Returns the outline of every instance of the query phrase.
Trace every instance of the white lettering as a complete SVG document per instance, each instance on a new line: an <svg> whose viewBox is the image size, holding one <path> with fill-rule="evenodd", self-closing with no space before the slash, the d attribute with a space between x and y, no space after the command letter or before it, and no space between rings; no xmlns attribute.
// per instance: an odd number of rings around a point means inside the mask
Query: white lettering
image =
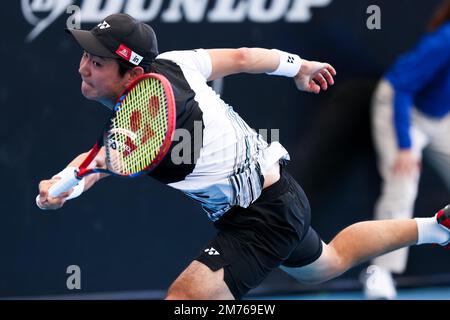
<svg viewBox="0 0 450 320"><path fill-rule="evenodd" d="M366 13L372 15L367 18L366 25L369 30L380 29L381 29L381 10L379 6L375 5L372 5L368 7Z"/></svg>
<svg viewBox="0 0 450 320"><path fill-rule="evenodd" d="M81 270L79 266L77 265L71 265L67 267L66 272L66 273L71 275L66 279L66 285L69 290L77 289L81 289Z"/></svg>
<svg viewBox="0 0 450 320"><path fill-rule="evenodd" d="M29 7L27 0L22 0L21 4L24 14L28 21L35 25L35 28L27 35L26 40L27 42L31 42L63 13L64 13L67 7L72 4L72 0L66 0L54 1L42 2L42 0L34 0ZM45 9L51 10L47 17L39 20L33 13L33 7L38 10L34 12L39 12ZM49 4L53 4L53 7L48 8Z"/></svg>
<svg viewBox="0 0 450 320"><path fill-rule="evenodd" d="M174 0L170 3L170 7L162 14L162 20L166 22L179 22L182 18L182 8L184 9L186 21L191 22L200 22L203 18L205 14L206 8L209 0Z"/></svg>
<svg viewBox="0 0 450 320"><path fill-rule="evenodd" d="M173 141L180 141L182 138L181 142L177 143L172 149L171 156L172 162L177 165L182 164L191 164L191 137L190 133L187 129L181 128L176 129L174 134Z"/></svg>
<svg viewBox="0 0 450 320"><path fill-rule="evenodd" d="M201 121L194 121L194 159L198 159L200 156L200 152L201 148L203 145L203 126Z"/></svg>
<svg viewBox="0 0 450 320"><path fill-rule="evenodd" d="M75 5L71 5L67 7L66 12L66 13L71 14L71 13L73 14L69 16L66 21L66 27L69 28L77 29L81 29L81 17L80 8Z"/></svg>
<svg viewBox="0 0 450 320"><path fill-rule="evenodd" d="M138 20L143 21L151 21L155 19L160 11L162 6L163 0L155 0L151 1L147 8L145 8L145 4L146 0L128 0L125 7L125 12L127 12L131 15Z"/></svg>
<svg viewBox="0 0 450 320"><path fill-rule="evenodd" d="M27 37L27 41L32 41L62 14L75 2L80 4L81 10L72 16L72 20L67 20L69 24L84 23L97 23L101 21L107 16L114 13L123 12L128 14L139 20L146 22L157 20L172 23L184 20L189 23L197 23L205 21L213 23L238 23L247 20L257 23L269 23L283 20L288 23L305 22L309 21L312 15L311 8L316 7L323 7L330 4L333 0L216 0L213 7L207 12L209 0L171 0L164 11L163 8L164 0L69 0L21 0L22 11L25 18L29 23L35 26ZM367 24L369 28L379 28L379 12L375 11L373 16L369 17ZM47 17L42 18L42 13L49 12ZM78 15L82 20L78 22ZM368 9L373 9L371 5Z"/></svg>
<svg viewBox="0 0 450 320"><path fill-rule="evenodd" d="M287 22L305 22L310 20L312 15L311 12L311 7L322 7L326 6L330 4L332 0L294 0L291 10L287 14L285 18Z"/></svg>
<svg viewBox="0 0 450 320"><path fill-rule="evenodd" d="M286 11L290 1L288 0L276 0L270 1L271 5L266 9L265 6L266 0L255 0L251 1L249 13L249 19L255 22L260 22L265 23L270 22L281 19Z"/></svg>
<svg viewBox="0 0 450 320"><path fill-rule="evenodd" d="M207 17L208 21L215 22L242 22L245 18L246 12L248 9L248 1L239 1L238 5L234 9L233 6L236 0L223 0L221 1L217 1L215 6L209 13Z"/></svg>
<svg viewBox="0 0 450 320"><path fill-rule="evenodd" d="M44 12L51 11L55 6L55 0L33 0L30 6L32 11L37 12Z"/></svg>
<svg viewBox="0 0 450 320"><path fill-rule="evenodd" d="M121 12L124 4L124 0L116 0L112 1L108 0L107 1L99 0L91 0L87 1L82 1L81 9L82 19L83 23L90 22L98 22L103 19L107 16L116 13ZM104 4L103 9L102 6L103 2Z"/></svg>
<svg viewBox="0 0 450 320"><path fill-rule="evenodd" d="M186 305L182 304L181 303L181 307L179 306L175 307L174 312L175 315L199 315L203 318L206 317L208 311L208 307L184 306Z"/></svg>

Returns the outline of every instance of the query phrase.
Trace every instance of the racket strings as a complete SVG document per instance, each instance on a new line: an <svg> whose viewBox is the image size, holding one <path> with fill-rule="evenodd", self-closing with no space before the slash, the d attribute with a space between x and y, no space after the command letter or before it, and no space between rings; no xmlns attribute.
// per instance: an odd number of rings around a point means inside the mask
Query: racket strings
<svg viewBox="0 0 450 320"><path fill-rule="evenodd" d="M108 137L109 142L105 143L108 166L110 170L118 174L125 175L132 175L146 169L153 160L157 157L166 137L166 133L168 129L168 119L167 102L162 84L158 80L151 78L146 78L138 83L127 95L112 121Z"/></svg>

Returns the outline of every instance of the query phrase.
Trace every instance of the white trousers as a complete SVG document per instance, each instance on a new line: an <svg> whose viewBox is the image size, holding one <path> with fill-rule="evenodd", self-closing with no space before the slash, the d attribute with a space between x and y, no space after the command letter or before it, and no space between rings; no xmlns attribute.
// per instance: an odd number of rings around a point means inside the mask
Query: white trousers
<svg viewBox="0 0 450 320"><path fill-rule="evenodd" d="M377 156L377 166L382 179L381 193L375 205L375 219L393 219L412 218L414 206L417 195L420 173L420 167L412 176L404 177L394 176L392 170L398 150L397 140L393 116L394 92L390 83L383 79L378 85L372 100L372 130ZM450 191L450 114L438 120L425 115L414 107L411 115L411 122L410 133L413 153L421 162L423 152L425 148L426 159L438 172L445 182L446 186ZM373 263L383 267L392 272L401 273L406 269L408 249L403 248L374 259Z"/></svg>

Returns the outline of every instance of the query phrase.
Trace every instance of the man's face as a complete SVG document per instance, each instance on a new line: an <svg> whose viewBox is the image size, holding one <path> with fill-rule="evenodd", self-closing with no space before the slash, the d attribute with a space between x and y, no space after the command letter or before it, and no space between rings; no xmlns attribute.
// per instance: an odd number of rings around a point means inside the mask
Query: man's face
<svg viewBox="0 0 450 320"><path fill-rule="evenodd" d="M84 51L80 62L79 71L82 79L81 90L83 95L88 99L103 102L109 101L113 103L126 87L129 82L127 75L122 77L119 73L119 67L117 62L110 58L104 58L93 55Z"/></svg>

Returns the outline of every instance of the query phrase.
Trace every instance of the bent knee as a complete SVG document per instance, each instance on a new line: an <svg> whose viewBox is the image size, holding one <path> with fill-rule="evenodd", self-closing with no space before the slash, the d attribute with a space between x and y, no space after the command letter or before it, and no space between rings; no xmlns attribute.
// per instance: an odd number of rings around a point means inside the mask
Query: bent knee
<svg viewBox="0 0 450 320"><path fill-rule="evenodd" d="M292 269L294 270L290 270L282 269L292 276L299 282L306 285L316 285L327 281L335 277L338 273L329 269L325 272L321 273L314 272L310 272L304 273L303 271Z"/></svg>
<svg viewBox="0 0 450 320"><path fill-rule="evenodd" d="M295 278L299 282L310 285L321 283L336 277L340 275L348 269L348 264L345 259L338 253L332 245L324 245L322 255L317 260L306 266L295 268L282 267L280 268Z"/></svg>
<svg viewBox="0 0 450 320"><path fill-rule="evenodd" d="M172 290L169 289L165 298L165 300L197 300L202 299L187 292L183 292Z"/></svg>

